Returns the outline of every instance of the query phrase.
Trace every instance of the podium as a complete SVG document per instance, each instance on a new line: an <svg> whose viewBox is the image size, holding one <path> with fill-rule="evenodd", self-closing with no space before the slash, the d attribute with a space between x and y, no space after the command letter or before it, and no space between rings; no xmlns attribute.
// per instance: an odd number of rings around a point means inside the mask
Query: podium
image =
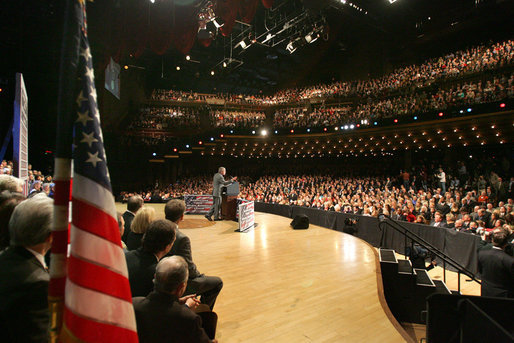
<svg viewBox="0 0 514 343"><path fill-rule="evenodd" d="M236 220L237 206L237 200L239 193L239 184L237 181L225 187L222 187L222 191L221 218L224 220Z"/></svg>

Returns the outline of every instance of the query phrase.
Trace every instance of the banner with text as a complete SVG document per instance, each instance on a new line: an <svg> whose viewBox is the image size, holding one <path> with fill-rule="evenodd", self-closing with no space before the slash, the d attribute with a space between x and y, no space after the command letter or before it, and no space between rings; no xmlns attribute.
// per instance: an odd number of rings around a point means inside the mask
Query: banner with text
<svg viewBox="0 0 514 343"><path fill-rule="evenodd" d="M186 206L186 213L191 214L208 214L209 210L213 204L213 195L184 195L184 199Z"/></svg>
<svg viewBox="0 0 514 343"><path fill-rule="evenodd" d="M239 232L245 232L253 228L254 228L254 201L249 201L243 200L238 206L238 212Z"/></svg>

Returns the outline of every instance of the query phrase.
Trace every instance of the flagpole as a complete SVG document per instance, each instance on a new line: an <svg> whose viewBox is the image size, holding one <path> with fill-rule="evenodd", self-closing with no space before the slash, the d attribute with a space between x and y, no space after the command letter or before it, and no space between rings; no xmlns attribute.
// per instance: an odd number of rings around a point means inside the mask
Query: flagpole
<svg viewBox="0 0 514 343"><path fill-rule="evenodd" d="M63 36L61 49L59 79L58 94L56 142L54 173L55 190L54 197L54 220L52 228L52 236L53 240L51 252L49 292L48 296L51 319L49 333L49 341L53 343L58 342L61 329L65 289L68 244L69 208L71 185L73 128L73 124L77 107L75 103L77 84L76 79L80 45L80 26L78 18L82 15L80 5L84 0L66 0L63 18Z"/></svg>

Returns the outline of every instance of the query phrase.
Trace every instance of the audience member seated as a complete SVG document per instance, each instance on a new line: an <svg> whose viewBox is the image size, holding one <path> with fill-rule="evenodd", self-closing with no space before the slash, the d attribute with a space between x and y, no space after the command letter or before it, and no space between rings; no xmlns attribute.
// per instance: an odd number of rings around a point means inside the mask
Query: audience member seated
<svg viewBox="0 0 514 343"><path fill-rule="evenodd" d="M155 218L155 209L152 207L143 207L138 211L133 220L130 227L130 231L127 236L127 242L126 244L129 251L137 249L141 246L141 241L143 236L147 230L151 223Z"/></svg>
<svg viewBox="0 0 514 343"><path fill-rule="evenodd" d="M20 193L16 192L5 191L0 192L0 251L8 247L10 243L10 238L8 224L15 207L26 198Z"/></svg>
<svg viewBox="0 0 514 343"><path fill-rule="evenodd" d="M126 252L125 255L126 258L130 285L133 296L147 296L153 289L153 280L155 272L155 268L160 259L166 255L170 250L176 236L175 233L176 224L166 220L157 220L152 222L143 237L142 246L136 250Z"/></svg>
<svg viewBox="0 0 514 343"><path fill-rule="evenodd" d="M4 175L0 175L0 192L4 191L15 192L21 193L23 191L22 184L21 180L13 176L6 174Z"/></svg>
<svg viewBox="0 0 514 343"><path fill-rule="evenodd" d="M43 195L37 195L18 204L15 208L9 221L10 241L10 246L0 253L0 331L4 342L48 342L47 334L49 325L48 294L49 275L44 257L52 244L51 228L53 217L53 200Z"/></svg>
<svg viewBox="0 0 514 343"><path fill-rule="evenodd" d="M214 338L214 330L210 339L202 326L202 319L193 310L199 305L194 295L183 297L187 286L188 278L188 264L181 256L170 256L162 259L155 268L154 290L147 297L133 297L133 304L135 312L139 339L140 343L203 343L218 343Z"/></svg>
<svg viewBox="0 0 514 343"><path fill-rule="evenodd" d="M195 294L201 296L201 302L209 306L212 311L217 298L223 286L223 282L219 277L213 276L207 276L199 272L192 258L191 243L189 238L179 230L178 226L184 217L185 207L184 201L180 200L170 200L165 207L165 217L176 224L176 240L168 255L177 255L183 257L187 263L189 272L189 277L185 294Z"/></svg>

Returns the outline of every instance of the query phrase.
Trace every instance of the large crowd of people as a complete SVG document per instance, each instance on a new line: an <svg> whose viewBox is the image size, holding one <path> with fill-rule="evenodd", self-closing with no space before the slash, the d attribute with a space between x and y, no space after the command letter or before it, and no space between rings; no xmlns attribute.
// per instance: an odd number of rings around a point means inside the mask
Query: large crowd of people
<svg viewBox="0 0 514 343"><path fill-rule="evenodd" d="M139 115L130 125L128 129L142 129L149 128L159 130L165 130L177 127L187 127L192 128L199 127L200 121L198 111L194 109L186 107L177 107L163 106L161 107L145 107L141 108Z"/></svg>
<svg viewBox="0 0 514 343"><path fill-rule="evenodd" d="M384 96L403 89L420 89L431 85L435 82L445 79L462 77L466 75L480 73L490 70L498 69L514 64L514 41L508 40L506 41L486 44L455 52L436 58L430 59L421 64L409 65L395 70L381 77L369 80L360 80L345 82L336 82L332 84L322 84L308 87L287 89L279 91L272 95L234 95L226 94L210 95L187 92L160 89L153 92L151 99L183 101L181 99L189 99L195 101L203 101L209 97L216 98L227 102L268 105L292 103L307 99L333 97L345 97L356 96L362 98Z"/></svg>
<svg viewBox="0 0 514 343"><path fill-rule="evenodd" d="M258 128L262 126L265 122L266 116L263 112L249 111L223 111L217 110L210 112L210 117L212 126L219 128Z"/></svg>
<svg viewBox="0 0 514 343"><path fill-rule="evenodd" d="M269 105L288 104L289 107L275 111L273 119L273 128L317 127L374 121L395 116L416 115L431 111L447 110L453 107L488 103L514 97L514 75L510 70L504 68L514 65L514 42L510 40L502 42L484 45L453 53L429 60L422 64L406 66L376 79L324 84L303 88L284 89L270 95L212 94L203 94L162 89L154 90L151 96L151 100L184 101L207 103L210 99L209 110L210 120L212 128L255 128L263 125L266 119L265 114L254 110L229 111L215 106L229 103L265 106ZM176 127L198 127L199 123L198 114L191 110L167 107L147 107L142 109L139 117L131 124L130 128L147 128L164 129ZM325 100L330 97L345 98L348 105L336 108L318 108L310 109L306 106L301 107L304 101L315 98L321 98ZM459 82L464 76L469 79Z"/></svg>

